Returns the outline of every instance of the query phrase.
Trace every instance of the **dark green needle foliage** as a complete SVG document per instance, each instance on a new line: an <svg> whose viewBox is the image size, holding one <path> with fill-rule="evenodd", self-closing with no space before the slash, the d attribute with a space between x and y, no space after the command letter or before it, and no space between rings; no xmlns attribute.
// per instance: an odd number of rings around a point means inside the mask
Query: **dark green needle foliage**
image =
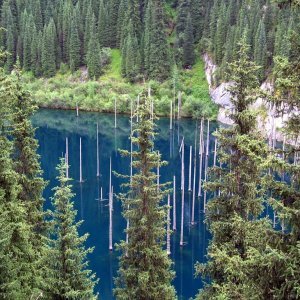
<svg viewBox="0 0 300 300"><path fill-rule="evenodd" d="M257 128L255 114L251 111L250 107L261 94L256 76L258 68L248 57L249 47L245 42L245 37L239 45L238 60L230 64L228 76L234 84L230 87L232 106L230 117L234 124L231 128L220 129L216 135L218 139L219 147L218 151L221 167L216 167L210 170L210 179L206 186L207 190L216 196L208 203L206 221L212 234L212 238L208 250L208 263L196 266L197 273L201 273L204 278L208 277L210 281L202 291L198 294L197 299L270 299L264 292L265 285L264 278L256 277L267 245L267 229L272 230L267 220L259 218L263 210L263 201L264 191L262 184L265 165L264 164L268 157L268 150Z"/></svg>
<svg viewBox="0 0 300 300"><path fill-rule="evenodd" d="M59 299L63 300L78 299L98 299L93 290L96 283L95 276L88 268L87 255L94 250L91 248L86 249L84 245L88 237L88 233L81 236L77 233L82 222L76 222L75 219L77 213L72 202L73 194L71 190L70 180L66 176L66 167L65 160L61 159L60 163L57 168L59 175L57 178L59 182L59 186L53 189L55 195L52 199L52 203L54 210L52 214L52 220L53 230L51 235L52 239L50 245L47 261L51 270L50 276L49 289L47 292L48 299Z"/></svg>
<svg viewBox="0 0 300 300"><path fill-rule="evenodd" d="M299 159L300 117L298 112L300 108L300 65L299 61L300 49L300 44L299 23L297 24L298 30L291 33L290 37L291 47L291 54L290 59L283 57L276 57L275 76L275 89L271 104L275 105L279 114L285 113L289 113L289 118L286 122L284 130L284 134L290 142L290 145L281 150L276 150L276 158L274 158L270 166L274 172L274 176L269 179L266 183L270 189L271 195L270 202L277 215L277 223L281 226L282 231L274 231L270 244L272 251L267 265L269 278L275 299L298 299L300 296L300 224L299 218L300 210L300 170ZM285 178L290 178L287 182Z"/></svg>
<svg viewBox="0 0 300 300"><path fill-rule="evenodd" d="M154 124L151 118L150 99L143 94L140 100L140 105L136 114L139 118L139 123L134 126L132 141L137 146L139 150L133 152L133 162L134 174L132 178L132 182L124 185L130 192L120 195L124 212L124 217L129 220L130 227L128 230L129 239L128 244L124 241L119 245L120 250L122 251L118 274L116 281L115 295L117 299L137 299L141 300L172 299L176 299L175 291L171 283L175 273L171 269L171 261L168 257L167 252L163 248L166 235L166 208L162 203L167 191L164 191L166 185L162 184L158 189L157 182L156 168L165 164L161 161L160 154L152 150L154 145L153 140L155 136L154 129ZM126 151L121 151L125 155L131 155Z"/></svg>
<svg viewBox="0 0 300 300"><path fill-rule="evenodd" d="M31 232L32 228L27 221L27 204L19 198L22 191L22 187L19 183L19 174L14 170L13 155L13 144L9 138L11 131L11 125L13 118L11 108L11 99L15 97L15 89L14 84L10 78L4 75L3 69L0 69L0 170L0 208L1 212L0 217L0 299L24 299L37 298L40 293L37 282L38 273L34 261L36 257L32 244L32 236Z"/></svg>
<svg viewBox="0 0 300 300"><path fill-rule="evenodd" d="M100 46L98 40L95 38L96 34L96 23L94 15L92 15L92 21L90 29L90 38L88 44L87 53L87 57L86 57L89 76L92 79L96 79L100 76L101 72L101 65Z"/></svg>
<svg viewBox="0 0 300 300"><path fill-rule="evenodd" d="M184 34L183 55L183 63L184 67L189 67L193 65L195 61L194 44L193 30L192 21L190 14L189 13L187 18L186 25L186 26Z"/></svg>

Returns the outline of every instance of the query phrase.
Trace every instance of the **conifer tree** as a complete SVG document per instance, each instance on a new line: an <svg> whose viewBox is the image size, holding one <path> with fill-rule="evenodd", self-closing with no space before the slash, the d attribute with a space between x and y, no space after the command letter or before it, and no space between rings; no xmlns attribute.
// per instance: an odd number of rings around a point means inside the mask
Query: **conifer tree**
<svg viewBox="0 0 300 300"><path fill-rule="evenodd" d="M92 15L91 28L90 36L91 36L88 46L87 53L87 59L86 57L89 76L89 77L93 79L93 78L97 79L100 76L101 72L101 63L100 50L100 46L98 41L96 38L92 38L96 36L96 26L95 19L94 15Z"/></svg>
<svg viewBox="0 0 300 300"><path fill-rule="evenodd" d="M267 147L256 126L256 117L249 107L256 101L261 94L256 76L258 67L251 61L248 55L249 49L244 37L239 46L238 60L230 64L228 77L234 84L228 89L231 93L231 101L233 106L230 117L234 124L231 128L220 129L217 134L219 146L218 154L222 166L213 168L210 172L210 179L206 186L209 191L215 194L214 198L208 202L206 219L213 237L208 248L208 262L204 265L197 265L196 271L201 273L204 277L208 276L210 283L198 294L197 299L253 299L253 291L258 299L270 299L264 293L264 282L256 280L255 275L259 264L263 262L263 258L266 251L268 236L267 231L271 229L269 221L259 218L263 210L263 196L265 192L263 186L264 163L268 157Z"/></svg>
<svg viewBox="0 0 300 300"><path fill-rule="evenodd" d="M266 37L265 28L263 20L261 20L259 24L258 30L255 39L255 43L254 58L257 65L261 66L261 69L258 70L258 76L261 81L264 77L264 71L266 66L267 60L267 44Z"/></svg>
<svg viewBox="0 0 300 300"><path fill-rule="evenodd" d="M166 232L165 228L166 212L166 207L162 206L163 197L166 196L165 185L162 184L158 190L157 183L157 176L155 172L156 168L163 165L159 154L153 151L154 125L153 120L151 120L150 99L142 95L139 108L136 113L139 118L139 123L135 125L134 132L132 139L133 143L139 146L138 150L133 153L134 160L133 166L136 171L132 178L132 184L128 183L127 187L131 190L126 194L121 195L121 198L124 211L124 217L129 220L130 226L128 230L129 239L128 244L124 241L119 245L122 251L118 275L116 282L115 295L117 299L138 299L142 300L167 299L175 299L175 291L171 284L174 274L170 269L171 263L165 250L162 249L164 243ZM125 156L130 154L126 151L121 151Z"/></svg>
<svg viewBox="0 0 300 300"><path fill-rule="evenodd" d="M150 19L146 21L148 26L145 28L145 32L149 32L149 37L147 42L145 42L145 51L148 55L148 68L146 72L149 78L159 80L161 81L167 79L170 74L171 70L170 63L170 52L165 30L164 15L163 7L161 0L149 0L147 10L148 10L147 15ZM150 8L153 11L149 12Z"/></svg>
<svg viewBox="0 0 300 300"><path fill-rule="evenodd" d="M192 66L193 65L195 61L194 44L193 28L192 21L190 14L188 14L186 26L184 34L183 54L183 65L186 67Z"/></svg>
<svg viewBox="0 0 300 300"><path fill-rule="evenodd" d="M192 23L194 34L195 41L198 42L201 38L203 34L204 24L205 9L206 9L205 1L201 0L193 0L195 1L191 1L191 9Z"/></svg>
<svg viewBox="0 0 300 300"><path fill-rule="evenodd" d="M37 153L38 144L34 136L34 130L30 118L37 109L28 92L24 90L21 81L21 75L17 64L15 71L13 82L14 95L11 99L12 115L12 132L14 156L14 168L18 175L18 182L20 186L20 190L17 198L23 203L26 214L26 222L30 227L30 242L32 246L33 252L30 262L35 268L34 278L36 286L42 288L44 285L43 281L45 276L42 263L45 253L45 225L43 207L43 198L42 194L45 186L45 183L42 177L42 172L39 161L39 157Z"/></svg>
<svg viewBox="0 0 300 300"><path fill-rule="evenodd" d="M33 230L34 240L37 244L41 244L41 235L43 228L43 199L42 195L45 185L45 183L42 177L42 172L39 161L39 157L37 153L38 143L34 136L35 132L30 119L36 110L37 107L27 91L24 90L21 81L21 75L17 65L16 69L14 83L15 95L12 99L11 103L13 116L12 121L13 130L12 133L14 149L15 169L19 176L19 183L22 188L18 198L25 203L25 207L27 214L28 223L32 226Z"/></svg>
<svg viewBox="0 0 300 300"><path fill-rule="evenodd" d="M70 64L70 68L73 73L76 69L77 70L80 65L80 40L77 26L76 19L73 17L71 25L70 40L70 52L69 50L70 55L69 60Z"/></svg>
<svg viewBox="0 0 300 300"><path fill-rule="evenodd" d="M42 15L41 4L40 0L34 0L31 2L31 6L32 14L34 19L34 23L38 31L43 29L43 19Z"/></svg>
<svg viewBox="0 0 300 300"><path fill-rule="evenodd" d="M62 53L62 61L66 63L68 63L68 62L70 55L69 53L70 49L70 40L71 22L73 14L73 5L71 1L72 0L66 0L68 1L63 1L62 20L61 36L62 38L62 45L61 49Z"/></svg>
<svg viewBox="0 0 300 300"><path fill-rule="evenodd" d="M98 40L100 44L101 47L107 47L109 42L108 41L108 37L107 33L108 27L108 17L106 7L103 0L100 0L99 4L99 8L98 27Z"/></svg>
<svg viewBox="0 0 300 300"><path fill-rule="evenodd" d="M124 29L124 28L126 25L125 21L126 19L126 10L128 3L128 1L126 0L121 0L119 7L118 15L117 30L117 46L120 47L121 47L123 39Z"/></svg>
<svg viewBox="0 0 300 300"><path fill-rule="evenodd" d="M122 60L124 61L123 70L125 78L126 76L132 83L136 80L141 68L141 59L137 38L135 35L135 30L133 29L133 25L131 21L130 22L128 26L128 31L126 40L124 42L124 48Z"/></svg>
<svg viewBox="0 0 300 300"><path fill-rule="evenodd" d="M26 21L25 25L25 29L23 39L23 69L27 71L31 69L31 55L32 37L33 39L32 32L36 31L35 30L35 26L34 24L32 15L29 15L28 19Z"/></svg>
<svg viewBox="0 0 300 300"><path fill-rule="evenodd" d="M177 61L181 63L182 62L183 64L183 48L185 41L185 33L187 25L187 19L190 12L190 1L188 0L180 0L178 8L178 14L176 22L176 31L175 52L175 56Z"/></svg>
<svg viewBox="0 0 300 300"><path fill-rule="evenodd" d="M117 37L118 29L117 31L118 16L120 1L121 0L110 0L108 3L108 9L107 7L108 13L108 21L109 21L107 25L108 27L107 33L109 40L108 46L112 48L115 48L117 44Z"/></svg>
<svg viewBox="0 0 300 300"><path fill-rule="evenodd" d="M1 184L0 189L0 210L1 208L0 220L0 299L24 299L37 298L40 292L36 284L36 266L33 262L34 255L34 251L31 244L31 229L26 220L26 212L25 205L18 197L21 191L21 187L18 183L18 174L14 171L12 157L13 152L12 143L8 137L11 131L9 126L12 120L11 99L15 97L15 91L11 79L4 75L3 69L0 70L0 84L1 86L0 95L0 180Z"/></svg>
<svg viewBox="0 0 300 300"><path fill-rule="evenodd" d="M224 46L225 42L226 32L228 30L226 26L226 12L225 5L223 2L220 8L215 37L215 42L214 49L215 47L214 56L215 60L218 65L220 65L222 61L223 55Z"/></svg>
<svg viewBox="0 0 300 300"><path fill-rule="evenodd" d="M35 28L34 29L31 45L31 69L33 72L35 76L39 76L42 74L41 57L41 47L43 38L42 37L42 32L37 32Z"/></svg>
<svg viewBox="0 0 300 300"><path fill-rule="evenodd" d="M44 27L43 38L43 40L41 58L42 63L43 75L47 77L50 77L55 75L56 67L56 59L55 61L56 55L56 49L55 45L56 41L56 32L55 25L53 19L51 19L49 25Z"/></svg>
<svg viewBox="0 0 300 300"><path fill-rule="evenodd" d="M71 200L74 195L71 190L70 180L66 176L66 163L62 158L57 168L59 175L57 178L59 182L59 186L53 189L54 195L52 199L52 203L54 210L52 214L52 219L53 227L52 238L49 251L49 256L47 261L51 270L51 278L49 284L49 290L47 294L50 299L98 299L93 290L96 283L95 276L87 267L88 263L86 256L94 250L91 248L85 248L84 244L88 237L88 233L80 237L78 230L82 222L75 222L75 218L77 213L74 209L74 205Z"/></svg>
<svg viewBox="0 0 300 300"><path fill-rule="evenodd" d="M285 124L284 133L285 137L290 141L290 145L285 149L276 151L276 157L269 166L278 174L281 174L279 180L275 175L266 182L271 192L271 197L270 202L277 216L277 219L282 228L282 231L274 231L270 239L270 243L271 251L266 264L268 268L266 274L271 286L269 289L273 292L272 297L279 299L295 299L299 298L300 282L299 262L300 228L299 216L300 210L300 176L299 157L300 149L299 145L300 119L298 112L300 108L300 65L299 61L300 49L300 45L299 22L296 29L291 36L291 54L289 59L284 57L277 57L275 61L276 65L274 75L275 79L274 92L274 96L271 100L271 104L275 105L279 114L288 113L289 117Z"/></svg>

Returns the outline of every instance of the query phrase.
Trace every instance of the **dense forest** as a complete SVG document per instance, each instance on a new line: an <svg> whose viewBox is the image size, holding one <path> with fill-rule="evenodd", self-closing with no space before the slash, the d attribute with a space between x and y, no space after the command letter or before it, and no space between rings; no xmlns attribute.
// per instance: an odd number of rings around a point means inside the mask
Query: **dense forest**
<svg viewBox="0 0 300 300"><path fill-rule="evenodd" d="M32 72L37 76L52 77L63 63L73 71L86 65L91 78L99 76L103 66L109 62L109 48L120 48L122 55L122 75L132 82L153 79L163 82L171 76L174 65L187 69L192 68L197 56L206 51L218 66L217 80L228 80L233 83L228 89L232 106L229 116L233 126L221 127L214 133L217 139L215 151L216 163L208 171L207 181L201 186L213 196L204 206L206 223L211 234L206 263L195 265L195 274L202 277L205 284L194 298L198 300L216 299L291 300L300 299L300 85L300 25L299 0L290 1L236 0L195 1L81 0L33 0L27 1L1 0L1 18L0 89L0 299L44 299L55 300L100 299L94 288L99 281L88 266L88 254L94 250L85 246L88 234L79 235L81 222L77 222L68 170L68 153L63 153L57 168L57 187L53 188L50 209L45 210L43 195L46 185L37 152L38 146L31 118L37 109L36 103L24 87L21 69ZM178 299L172 282L176 275L165 245L166 236L170 233L170 203L166 204L166 197L170 192L169 185L159 181L159 169L165 165L160 153L155 149L156 121L151 90L143 86L131 119L131 151L120 150L123 156L131 156L132 175L114 174L125 179L125 192L119 195L122 204L123 216L127 221L127 240L118 243L119 267L114 288L115 298L122 300L135 300ZM253 104L261 97L279 116L287 115L281 131L283 144L275 148L276 140L268 144L259 125ZM268 76L272 77L273 89L269 94L260 89L261 82ZM184 202L184 169L181 180L181 193ZM274 221L264 212L267 206L274 214ZM184 136L180 149L184 158ZM110 184L109 202L113 193ZM200 133L200 145L204 141Z"/></svg>
<svg viewBox="0 0 300 300"><path fill-rule="evenodd" d="M220 68L216 77L217 81L226 79L226 63L236 59L239 39L246 33L249 46L249 55L262 68L257 72L261 82L270 74L274 64L273 57L278 55L289 57L291 48L287 33L295 29L299 21L299 13L287 7L280 9L282 4L268 0L228 0L224 1L218 0L183 0L177 1L147 0L74 0L62 1L33 0L29 1L3 0L1 4L1 15L0 24L5 30L1 31L0 46L11 54L5 62L5 69L10 72L18 56L23 69L27 71L31 70L36 76L53 76L62 64L66 64L73 72L81 66L87 65L91 79L101 74L101 70L109 61L109 48L119 48L122 53L122 75L132 81L137 81L145 78L163 81L170 77L174 65L187 68L192 66L195 61L195 56L205 52L209 53L213 60Z"/></svg>

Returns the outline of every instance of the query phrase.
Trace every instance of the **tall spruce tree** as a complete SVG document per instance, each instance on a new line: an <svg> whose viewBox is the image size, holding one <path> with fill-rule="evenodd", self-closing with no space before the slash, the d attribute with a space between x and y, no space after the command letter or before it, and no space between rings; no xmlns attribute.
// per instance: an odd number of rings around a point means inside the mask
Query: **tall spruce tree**
<svg viewBox="0 0 300 300"><path fill-rule="evenodd" d="M87 267L88 263L86 256L94 250L91 248L85 248L84 244L88 238L88 234L79 237L78 229L82 222L75 222L77 212L74 209L74 205L71 200L74 195L71 190L70 180L66 176L66 163L62 158L57 168L59 175L57 179L59 182L59 186L53 189L55 195L52 199L52 203L54 210L52 214L52 219L53 227L52 238L49 251L48 263L51 271L49 286L49 290L46 295L51 299L60 299L64 300L71 299L98 299L93 290L96 283L95 276Z"/></svg>
<svg viewBox="0 0 300 300"><path fill-rule="evenodd" d="M192 20L190 14L188 14L187 18L185 31L184 34L183 54L183 64L185 67L189 67L193 65L195 61L194 42L193 29Z"/></svg>
<svg viewBox="0 0 300 300"><path fill-rule="evenodd" d="M271 251L267 263L268 268L266 275L271 285L270 289L274 299L296 299L300 297L300 257L299 253L300 239L300 224L299 220L300 206L300 163L299 158L300 148L299 144L300 132L300 119L298 111L300 110L300 65L299 61L300 49L300 45L299 22L296 29L290 36L291 50L290 58L280 57L276 58L274 93L271 104L275 105L279 114L290 114L285 124L284 135L291 144L284 149L278 150L275 157L270 166L275 173L271 180L267 181L268 186L272 192L270 202L277 216L278 223L282 226L282 231L274 231L270 240Z"/></svg>
<svg viewBox="0 0 300 300"><path fill-rule="evenodd" d="M139 50L138 41L133 28L133 25L131 19L130 22L128 26L128 31L126 39L123 44L124 49L122 53L122 59L124 63L123 68L124 76L128 78L131 82L133 82L138 78L136 77L140 74L141 66L141 56Z"/></svg>
<svg viewBox="0 0 300 300"><path fill-rule="evenodd" d="M0 220L0 299L24 299L37 298L40 293L36 280L37 273L36 266L33 262L35 256L31 241L31 228L27 222L27 217L26 204L19 199L21 191L21 187L18 182L18 175L15 171L12 159L13 150L12 143L9 138L11 131L12 114L11 107L11 99L16 97L13 83L11 79L4 75L3 69L0 69L0 83L1 87L0 92L0 180L0 210L1 208Z"/></svg>
<svg viewBox="0 0 300 300"><path fill-rule="evenodd" d="M43 74L44 76L49 77L54 76L56 71L56 40L56 30L55 26L54 21L55 20L51 19L48 25L44 27L43 36L42 50L41 54L41 58Z"/></svg>
<svg viewBox="0 0 300 300"><path fill-rule="evenodd" d="M263 80L265 75L264 73L267 62L267 44L265 28L263 19L261 20L259 24L259 25L255 39L254 59L257 65L261 66L262 67L258 70L258 74L259 80Z"/></svg>
<svg viewBox="0 0 300 300"><path fill-rule="evenodd" d="M71 25L70 40L70 49L69 53L70 57L69 58L70 68L72 72L76 71L80 65L80 56L81 58L80 51L80 41L78 29L75 17L73 16Z"/></svg>
<svg viewBox="0 0 300 300"><path fill-rule="evenodd" d="M170 74L171 70L170 54L169 45L167 40L166 31L164 20L164 12L162 2L161 0L149 0L146 15L150 19L146 20L145 34L148 34L147 43L145 40L145 47L144 52L148 54L148 58L144 57L148 62L146 72L147 76L151 79L155 79L161 81L167 79Z"/></svg>
<svg viewBox="0 0 300 300"><path fill-rule="evenodd" d="M263 198L265 191L262 187L265 162L268 157L268 149L256 126L256 117L249 107L254 103L261 94L256 76L258 67L248 57L249 47L245 42L245 37L239 45L238 60L230 64L228 76L233 83L230 88L232 107L230 117L234 124L231 128L220 129L216 135L218 139L219 148L218 152L221 166L213 168L210 172L210 179L206 186L207 190L214 193L213 199L208 203L206 220L209 225L209 229L212 234L212 238L208 250L208 262L204 265L197 265L196 270L211 281L206 286L198 295L196 299L253 299L254 290L256 299L271 299L264 297L264 286L255 277L258 262L261 262L266 250L268 238L267 230L272 230L268 220L259 218L263 210Z"/></svg>
<svg viewBox="0 0 300 300"><path fill-rule="evenodd" d="M30 118L36 110L37 107L31 98L28 92L24 90L21 81L21 76L18 64L15 69L13 81L14 97L11 97L12 117L12 128L13 148L14 168L18 175L18 181L20 188L18 198L23 204L26 214L26 222L30 227L30 242L32 246L33 252L30 262L35 268L34 278L36 287L44 288L45 269L42 264L45 254L45 224L43 208L43 198L42 194L45 186L45 183L42 177L42 172L39 161L39 157L37 153L38 144L34 136L35 132L31 123Z"/></svg>
<svg viewBox="0 0 300 300"><path fill-rule="evenodd" d="M88 45L86 61L87 59L87 65L88 69L89 77L93 79L93 78L97 79L100 76L101 72L101 63L100 50L100 46L98 40L94 37L96 37L96 23L95 19L94 14L92 16L90 38Z"/></svg>
<svg viewBox="0 0 300 300"><path fill-rule="evenodd" d="M124 217L129 220L130 226L127 232L129 236L128 244L124 241L119 245L122 252L118 275L116 282L115 295L117 299L138 299L143 300L166 299L176 299L175 291L171 284L174 274L171 270L171 262L165 250L162 249L164 243L166 232L165 226L166 218L166 208L162 204L163 198L166 194L163 183L158 189L156 182L157 176L155 172L156 168L163 165L159 154L153 151L154 124L151 118L150 99L143 94L141 98L140 105L136 113L139 118L139 123L134 126L133 136L131 137L134 144L138 145L139 149L133 153L134 160L133 166L136 171L132 178L132 182L125 185L130 189L128 193L121 196L124 212ZM125 156L130 154L126 151L121 151Z"/></svg>

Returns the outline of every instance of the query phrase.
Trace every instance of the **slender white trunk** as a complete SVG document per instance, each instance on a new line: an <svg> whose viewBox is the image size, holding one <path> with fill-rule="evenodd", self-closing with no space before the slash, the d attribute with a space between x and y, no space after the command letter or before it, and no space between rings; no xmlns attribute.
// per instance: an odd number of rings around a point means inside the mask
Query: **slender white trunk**
<svg viewBox="0 0 300 300"><path fill-rule="evenodd" d="M172 119L173 113L173 103L171 99L170 104L170 130L174 129L173 128L173 123Z"/></svg>
<svg viewBox="0 0 300 300"><path fill-rule="evenodd" d="M193 186L192 203L192 213L191 224L194 225L195 223L194 217L195 215L195 206L196 188L196 166L197 160L197 140L195 137L195 143L194 160L194 168L193 173L194 171L193 178ZM194 136L197 137L197 135Z"/></svg>
<svg viewBox="0 0 300 300"><path fill-rule="evenodd" d="M173 231L176 231L177 227L176 229L176 176L173 176Z"/></svg>
<svg viewBox="0 0 300 300"><path fill-rule="evenodd" d="M183 246L184 244L183 239L184 221L184 187L184 141L183 139L182 146L182 170L181 174L182 178L181 177L182 183L182 191L181 208L181 224L180 241L180 246Z"/></svg>
<svg viewBox="0 0 300 300"><path fill-rule="evenodd" d="M84 182L83 181L82 174L82 140L80 136L80 183Z"/></svg>
<svg viewBox="0 0 300 300"><path fill-rule="evenodd" d="M170 194L168 194L168 206L167 221L167 254L169 255L171 254L170 247Z"/></svg>
<svg viewBox="0 0 300 300"><path fill-rule="evenodd" d="M97 133L96 138L97 148L96 146L97 150L97 154L96 152L97 160L97 177L101 176L100 175L100 165L99 150L99 126L97 122Z"/></svg>
<svg viewBox="0 0 300 300"><path fill-rule="evenodd" d="M117 128L117 111L116 98L114 100L114 107L115 117L115 121L114 128Z"/></svg>
<svg viewBox="0 0 300 300"><path fill-rule="evenodd" d="M112 241L113 235L113 220L112 216L113 210L113 187L111 187L111 191L109 197L109 250L112 251L113 249L113 239Z"/></svg>
<svg viewBox="0 0 300 300"><path fill-rule="evenodd" d="M203 144L203 119L201 119L200 131L199 140L199 157L200 155L199 163L199 178L198 193L198 197L201 197L202 195L202 174L203 156L203 151L204 153Z"/></svg>
<svg viewBox="0 0 300 300"><path fill-rule="evenodd" d="M192 190L191 186L192 178L192 146L190 146L190 150L189 165L189 180L188 191L191 192Z"/></svg>
<svg viewBox="0 0 300 300"><path fill-rule="evenodd" d="M209 147L210 129L210 122L208 119L207 128L207 133L206 150L205 168L205 173L204 180L205 184L207 181L207 175L209 163ZM204 212L206 212L207 194L207 192L205 188L204 195Z"/></svg>
<svg viewBox="0 0 300 300"><path fill-rule="evenodd" d="M66 138L66 153L65 157L66 169L66 178L69 178L69 152L68 147L69 149L68 144L68 138Z"/></svg>

